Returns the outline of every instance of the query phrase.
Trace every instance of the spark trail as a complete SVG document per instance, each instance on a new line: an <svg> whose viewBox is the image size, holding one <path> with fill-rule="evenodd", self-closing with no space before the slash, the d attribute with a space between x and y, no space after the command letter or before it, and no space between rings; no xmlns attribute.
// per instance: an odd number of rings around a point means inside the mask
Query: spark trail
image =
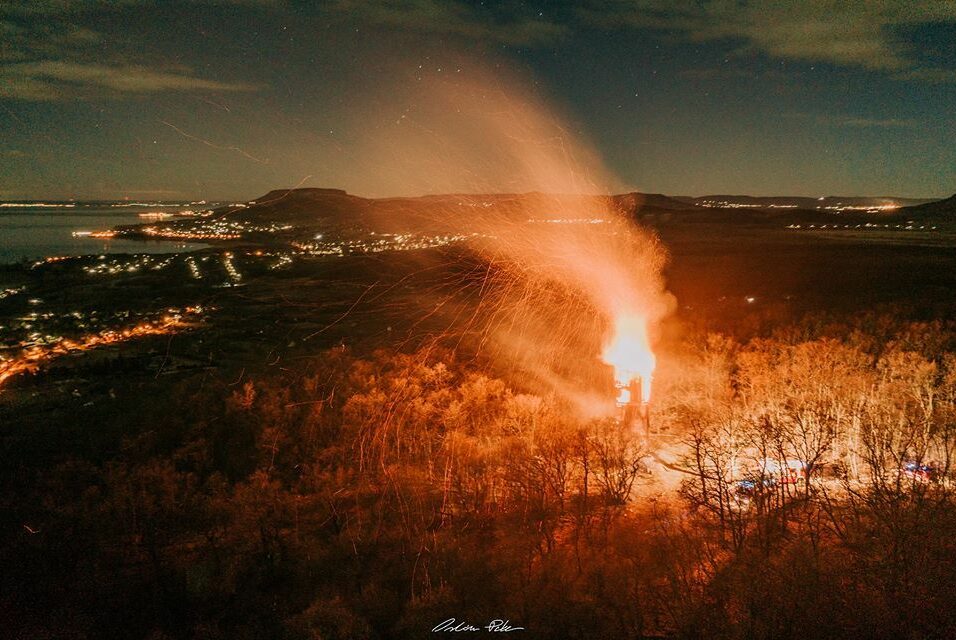
<svg viewBox="0 0 956 640"><path fill-rule="evenodd" d="M401 226L443 233L467 234L475 265L462 267L459 278L436 288L428 299L427 315L448 309L448 334L452 337L474 332L485 352L534 376L540 384L576 400L581 410L592 414L608 411L607 384L602 387L594 365L601 360L612 367L619 384L640 375L648 399L655 360L652 347L657 326L674 305L661 276L667 255L658 239L632 220L639 196L629 203L607 195L621 184L608 174L593 149L571 136L572 127L560 121L539 101L523 93L517 84L492 74L473 73L467 78L441 79L416 84L412 90L392 92L392 99L402 103L404 118L384 120L365 144L364 155L380 158L384 183L407 182L405 189L446 192L458 185L470 184L467 195L377 201L369 214L376 228ZM463 312L461 305L448 303L457 297L477 299L473 312Z"/></svg>

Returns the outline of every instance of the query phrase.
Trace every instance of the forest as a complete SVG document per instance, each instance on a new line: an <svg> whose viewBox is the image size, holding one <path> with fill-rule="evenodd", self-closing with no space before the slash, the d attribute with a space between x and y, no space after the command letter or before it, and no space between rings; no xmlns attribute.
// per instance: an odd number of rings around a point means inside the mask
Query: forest
<svg viewBox="0 0 956 640"><path fill-rule="evenodd" d="M198 373L169 384L138 382L119 389L114 402L47 415L41 434L34 425L4 424L0 561L0 624L15 638L230 638L324 639L428 637L440 622L453 618L481 625L505 618L525 637L612 638L948 638L956 636L956 508L951 461L956 450L956 322L915 318L898 308L842 315L812 313L794 321L719 333L686 323L660 354L648 433L624 428L613 418L583 418L561 395L539 392L520 372L494 369L438 343L406 351L332 348L283 369L225 378ZM785 480L766 461L799 461L799 476Z"/></svg>

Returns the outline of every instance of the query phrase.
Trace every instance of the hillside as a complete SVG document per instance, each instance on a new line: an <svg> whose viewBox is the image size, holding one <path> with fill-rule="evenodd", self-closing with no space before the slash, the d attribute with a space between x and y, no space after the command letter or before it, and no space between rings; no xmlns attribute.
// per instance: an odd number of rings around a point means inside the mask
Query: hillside
<svg viewBox="0 0 956 640"><path fill-rule="evenodd" d="M123 234L197 239L230 240L242 239L270 245L370 234L422 234L434 236L492 233L501 224L604 218L609 210L659 230L684 228L688 232L700 226L727 225L744 228L782 228L797 225L814 227L838 224L843 228L878 225L901 227L909 223L948 226L956 209L956 198L899 208L903 200L883 198L825 198L821 200L788 197L714 196L691 198L633 192L615 195L526 193L514 194L454 194L372 199L356 196L339 189L317 188L275 189L245 204L216 209L210 216L172 220L157 230L145 224L123 229Z"/></svg>
<svg viewBox="0 0 956 640"><path fill-rule="evenodd" d="M904 208L899 212L911 219L926 222L937 222L950 223L956 220L956 193L954 195L943 200L928 203Z"/></svg>
<svg viewBox="0 0 956 640"><path fill-rule="evenodd" d="M275 189L252 201L243 208L230 207L217 210L216 217L234 221L258 224L291 224L298 227L359 226L372 224L381 231L402 232L412 230L422 231L467 228L475 219L476 210L482 212L484 218L490 216L515 221L543 218L576 218L585 215L598 215L609 208L633 217L664 212L707 211L699 207L661 194L629 193L611 196L595 195L551 194L536 192L517 194L457 194L369 199L352 195L343 190L322 188Z"/></svg>
<svg viewBox="0 0 956 640"><path fill-rule="evenodd" d="M926 199L904 198L895 197L827 196L818 198L799 196L770 196L728 195L720 194L695 197L682 197L681 200L705 207L727 208L762 209L796 209L830 211L831 212L876 210L921 205L932 201Z"/></svg>

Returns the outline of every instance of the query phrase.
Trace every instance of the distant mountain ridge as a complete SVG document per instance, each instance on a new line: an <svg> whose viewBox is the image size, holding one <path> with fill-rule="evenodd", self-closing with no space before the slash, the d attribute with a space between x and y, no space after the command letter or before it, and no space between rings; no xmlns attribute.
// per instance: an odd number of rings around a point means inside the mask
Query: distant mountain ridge
<svg viewBox="0 0 956 640"><path fill-rule="evenodd" d="M240 220L298 223L313 222L319 218L340 223L360 223L365 216L374 214L378 221L406 222L432 227L440 219L458 215L466 219L477 209L490 209L496 214L516 219L544 217L580 216L593 202L595 211L609 208L632 216L644 211L676 212L702 209L696 205L661 194L645 194L636 192L614 195L550 194L539 192L508 194L447 194L412 197L369 198L353 195L342 189L322 188L274 189L240 207L223 207L218 213Z"/></svg>
<svg viewBox="0 0 956 640"><path fill-rule="evenodd" d="M694 197L679 197L678 199L693 203L699 206L719 208L787 208L835 210L900 207L913 206L933 202L933 199L889 197L891 196L827 196L816 198L801 196L762 196L740 195L705 195Z"/></svg>
<svg viewBox="0 0 956 640"><path fill-rule="evenodd" d="M889 196L826 196L818 198L803 196L763 196L719 194L696 196L671 196L659 193L632 192L610 195L574 194L552 194L540 192L471 194L456 193L376 198L367 198L353 195L342 189L309 187L305 188L275 189L253 200L250 204L267 205L286 200L299 201L311 199L346 198L371 202L404 202L417 201L438 202L455 200L499 202L518 199L525 200L556 200L586 198L607 198L619 202L633 201L636 206L651 207L659 209L684 210L700 207L711 208L789 208L835 210L842 208L870 208L915 207L950 201L952 197L942 201L926 198L908 198Z"/></svg>
<svg viewBox="0 0 956 640"><path fill-rule="evenodd" d="M255 199L254 202L260 204L265 204L283 199L289 197L298 198L306 196L346 196L350 195L344 189L326 188L311 188L274 189Z"/></svg>
<svg viewBox="0 0 956 640"><path fill-rule="evenodd" d="M232 207L217 209L219 215L252 223L277 222L303 226L367 226L372 219L381 231L402 232L412 229L437 231L460 226L466 230L478 210L511 220L573 218L610 209L649 224L730 223L826 223L837 217L845 223L871 221L875 215L887 220L956 220L956 196L940 201L907 198L830 196L822 198L775 196L714 195L694 197L634 192L612 195L551 194L539 192L500 194L442 194L413 197L366 198L333 188L274 189L239 208Z"/></svg>
<svg viewBox="0 0 956 640"><path fill-rule="evenodd" d="M936 212L951 212L956 211L956 193L948 198L942 200L932 201L924 204L908 207L909 210L913 211Z"/></svg>

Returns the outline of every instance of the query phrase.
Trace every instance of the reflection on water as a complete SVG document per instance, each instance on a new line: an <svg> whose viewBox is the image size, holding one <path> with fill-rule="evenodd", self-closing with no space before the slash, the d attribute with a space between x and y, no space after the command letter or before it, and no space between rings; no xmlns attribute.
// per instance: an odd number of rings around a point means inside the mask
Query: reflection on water
<svg viewBox="0 0 956 640"><path fill-rule="evenodd" d="M0 210L0 264L16 262L24 258L35 259L53 256L96 255L107 253L169 253L195 250L207 246L201 243L170 241L143 241L113 238L108 240L73 236L73 232L101 230L121 225L137 224L148 221L138 216L142 212L153 211L176 212L184 207L113 207L105 204L101 206L53 207L6 207Z"/></svg>

